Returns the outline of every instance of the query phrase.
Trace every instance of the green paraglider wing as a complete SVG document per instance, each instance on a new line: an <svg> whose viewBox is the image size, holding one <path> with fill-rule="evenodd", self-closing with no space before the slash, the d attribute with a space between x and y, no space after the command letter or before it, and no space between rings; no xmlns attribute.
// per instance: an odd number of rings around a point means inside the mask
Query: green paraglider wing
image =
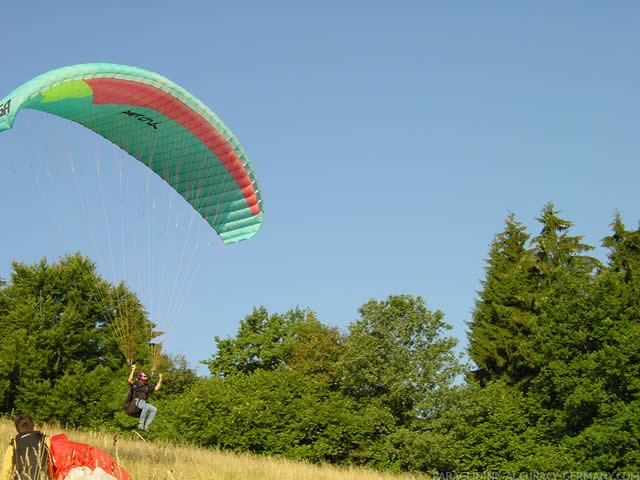
<svg viewBox="0 0 640 480"><path fill-rule="evenodd" d="M63 117L83 125L114 143L153 170L190 203L215 230L226 244L251 238L263 224L262 198L253 169L237 139L218 117L205 105L184 89L162 76L140 68L123 65L100 63L91 63L60 68L47 72L27 82L0 101L0 132L11 128L17 113L24 108L39 110Z"/></svg>

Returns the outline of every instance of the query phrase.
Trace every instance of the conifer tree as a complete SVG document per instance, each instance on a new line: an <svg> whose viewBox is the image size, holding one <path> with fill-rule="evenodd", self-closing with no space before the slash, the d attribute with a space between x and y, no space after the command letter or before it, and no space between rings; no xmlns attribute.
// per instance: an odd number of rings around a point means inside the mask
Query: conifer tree
<svg viewBox="0 0 640 480"><path fill-rule="evenodd" d="M507 385L520 385L527 381L533 374L531 354L528 339L536 320L533 304L534 294L531 276L535 258L527 248L529 236L524 226L516 220L514 214L510 214L506 220L504 230L493 239L487 262L485 278L482 283L484 287L476 301L473 319L469 324L469 355L478 368L474 373L476 378L483 382L502 379Z"/></svg>
<svg viewBox="0 0 640 480"><path fill-rule="evenodd" d="M553 234L543 229L544 240L536 244L539 249L543 245L555 254L541 256L547 263L537 271L538 278L545 287L540 298L540 324L535 333L535 342L539 357L539 374L530 387L530 395L537 400L541 415L547 424L549 435L572 452L581 468L586 471L619 471L638 468L640 464L637 454L640 436L630 425L635 424L640 406L638 400L640 392L640 331L637 312L636 266L640 264L640 252L637 248L638 232L627 231L617 215L612 235L603 239L603 245L610 249L608 268L582 253L592 248L580 242L580 237L569 237L565 232L552 241ZM560 222L550 214L545 225L560 226Z"/></svg>
<svg viewBox="0 0 640 480"><path fill-rule="evenodd" d="M573 227L573 223L558 216L559 212L552 203L547 203L542 210L541 216L536 219L542 224L541 233L532 240L532 251L536 258L535 269L540 287L554 289L556 280L561 276L563 272L567 272L578 275L591 275L595 269L602 265L594 258L583 254L593 250L593 246L583 243L583 236L569 236L569 231Z"/></svg>
<svg viewBox="0 0 640 480"><path fill-rule="evenodd" d="M620 214L617 213L611 226L613 231L611 235L603 238L603 245L609 249L609 265L611 270L621 275L623 283L628 290L627 295L627 299L629 303L628 308L632 308L636 317L640 316L640 227L634 231L628 231L622 221Z"/></svg>

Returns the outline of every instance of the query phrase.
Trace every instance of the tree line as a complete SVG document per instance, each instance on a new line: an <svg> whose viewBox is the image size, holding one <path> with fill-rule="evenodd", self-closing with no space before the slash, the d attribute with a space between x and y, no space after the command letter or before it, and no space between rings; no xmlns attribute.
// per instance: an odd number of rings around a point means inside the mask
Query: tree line
<svg viewBox="0 0 640 480"><path fill-rule="evenodd" d="M92 261L76 252L50 264L44 259L32 266L13 261L11 277L0 283L0 414L29 412L40 421L53 421L76 428L106 428L124 433L137 422L121 411L127 388L127 355L134 355L138 365L155 365L165 373L164 387L153 401L160 408L151 437L194 445L338 464L370 466L384 470L433 473L482 471L511 472L628 472L640 470L640 325L640 229L628 230L616 214L601 246L608 251L606 262L589 255L595 247L585 244L551 203L541 209L538 234L534 235L511 213L491 243L482 281L468 325L466 355L456 354L457 340L451 337L443 311L429 309L421 296L391 295L384 299L371 299L358 309L359 318L343 329L321 322L310 308L295 308L278 314L257 306L241 321L235 337L215 338L216 352L204 361L211 375L198 377L182 356L153 358L154 327L143 307L125 284L113 285L100 278Z"/></svg>

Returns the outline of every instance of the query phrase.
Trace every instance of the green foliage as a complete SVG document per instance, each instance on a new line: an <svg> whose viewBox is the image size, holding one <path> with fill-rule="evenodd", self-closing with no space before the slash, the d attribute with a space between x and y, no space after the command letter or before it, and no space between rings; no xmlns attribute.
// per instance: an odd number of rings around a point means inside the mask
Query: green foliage
<svg viewBox="0 0 640 480"><path fill-rule="evenodd" d="M386 465L393 454L387 438L401 425L423 422L422 418L437 411L439 398L443 396L461 370L457 357L452 351L456 341L441 335L450 326L445 323L441 312L429 312L421 297L390 296L383 302L370 301L360 309L361 320L350 326L349 335L342 335L337 329L323 326L310 311L292 310L283 315L271 315L263 308L258 308L242 321L236 337L223 340L218 339L218 353L207 363L214 378L197 384L170 408L175 411L191 410L180 415L175 430L181 435L191 432L193 441L197 444L313 460L345 463Z"/></svg>
<svg viewBox="0 0 640 480"><path fill-rule="evenodd" d="M58 377L74 362L83 361L89 369L111 358L104 332L101 328L103 321L104 299L108 293L96 275L94 264L79 255L64 257L59 264L48 265L43 259L38 265L28 266L14 262L11 284L4 289L7 301L6 313L0 317L0 327L6 332L15 332L21 339L19 354L23 361L24 374L52 380Z"/></svg>
<svg viewBox="0 0 640 480"><path fill-rule="evenodd" d="M368 459L380 434L391 427L393 420L385 409L373 405L359 406L352 400L325 388L319 383L310 382L302 373L291 370L279 371L259 370L249 375L238 375L221 378L212 378L196 383L192 389L180 398L174 400L169 407L175 414L175 429L179 435L199 445L283 456L308 460L359 463Z"/></svg>
<svg viewBox="0 0 640 480"><path fill-rule="evenodd" d="M15 406L18 411L30 412L37 417L53 421L73 427L84 427L97 428L111 422L114 414L114 405L110 405L106 400L112 398L123 398L112 386L113 372L106 367L98 366L92 370L88 370L81 362L77 362L61 377L54 382L28 378L21 390L21 394ZM117 407L122 407L119 401Z"/></svg>
<svg viewBox="0 0 640 480"><path fill-rule="evenodd" d="M313 377L318 381L329 384L335 382L335 365L342 352L343 337L337 329L326 326L319 322L311 311L297 308L282 314L270 315L264 307L254 308L253 312L241 321L239 330L235 338L221 339L216 336L217 354L206 362L212 375L225 376L240 374L248 374L261 370L295 369Z"/></svg>
<svg viewBox="0 0 640 480"><path fill-rule="evenodd" d="M533 252L536 257L535 269L539 282L549 287L553 288L553 283L556 279L556 274L568 271L577 276L588 275L601 266L599 261L592 257L583 255L584 252L591 251L595 248L590 245L582 243L583 236L569 236L569 230L573 227L573 223L558 216L558 212L552 204L548 203L542 210L541 216L537 219L542 225L540 234L532 240L533 244Z"/></svg>
<svg viewBox="0 0 640 480"><path fill-rule="evenodd" d="M574 463L568 450L559 448L548 435L547 426L539 420L535 407L527 396L516 389L500 381L487 383L484 387L471 383L458 390L449 408L430 425L429 446L431 466L441 471L473 471L482 472L493 471L514 473L519 472L550 471L558 472L572 470Z"/></svg>
<svg viewBox="0 0 640 480"><path fill-rule="evenodd" d="M304 318L305 312L298 309L290 311L283 315L275 314L270 316L265 307L253 308L253 312L241 321L239 331L235 338L221 339L216 336L217 351L216 355L206 362L212 375L226 376L241 373L248 374L260 369L269 370L281 368L287 356L285 349L284 340L290 334L289 325Z"/></svg>
<svg viewBox="0 0 640 480"><path fill-rule="evenodd" d="M30 266L15 262L9 282L0 280L0 413L27 411L42 421L51 420L75 427L126 430L137 422L120 410L127 391L127 359L164 373L164 387L152 398L160 413L153 425L152 438L321 462L372 466L384 470L436 473L448 472L637 471L640 467L640 229L628 231L617 214L602 245L609 249L607 266L586 255L593 248L571 233L572 224L547 203L538 219L542 230L533 239L512 214L491 244L482 286L469 325L469 355L478 369L464 372L442 312L428 310L422 297L392 295L383 300L370 300L359 309L360 317L343 332L320 322L311 310L296 308L280 314L258 307L240 322L236 337L216 340L217 350L207 362L212 378L198 378L181 356L152 355L148 343L158 335L135 294L122 283L113 287L98 276L91 261L75 253L51 265L44 260Z"/></svg>
<svg viewBox="0 0 640 480"><path fill-rule="evenodd" d="M637 422L640 417L640 401L635 400L629 403L619 402L611 402L603 407L599 415L592 424L583 430L577 435L564 438L562 442L568 450L574 452L580 465L587 471L632 472L637 472L640 468L640 427Z"/></svg>
<svg viewBox="0 0 640 480"><path fill-rule="evenodd" d="M529 338L537 323L537 316L534 306L535 290L531 275L535 260L534 254L525 248L529 238L525 228L511 214L507 219L504 231L494 238L487 263L486 274L473 314L473 321L468 324L469 356L479 368L474 373L475 378L482 381L501 380L509 384L524 387L536 373L534 362L535 355L529 344Z"/></svg>
<svg viewBox="0 0 640 480"><path fill-rule="evenodd" d="M159 371L162 372L164 377L162 389L157 394L164 396L180 395L191 388L197 382L198 378L193 370L189 368L186 358L182 355L172 357L168 356L163 357L159 365Z"/></svg>
<svg viewBox="0 0 640 480"><path fill-rule="evenodd" d="M428 415L438 409L439 397L462 371L453 349L457 343L454 338L441 336L443 332L451 327L443 321L443 312L432 312L428 310L422 298L408 295L388 296L385 301L369 301L359 309L362 318L349 326L349 334L345 343L345 352L340 362L340 385L347 395L364 402L376 400L392 413L399 425L407 425L420 416Z"/></svg>
<svg viewBox="0 0 640 480"><path fill-rule="evenodd" d="M127 372L124 368L124 339L117 335L119 319L114 315L114 305L124 308L123 299L127 299L126 307L131 317L136 319L136 348L141 352L147 352L146 344L152 337L152 323L148 321L139 302L123 285L112 287L97 275L92 262L78 254L62 257L58 263L50 264L44 259L32 266L14 262L10 281L0 288L0 328L4 334L0 337L0 408L2 412L26 411L43 421L55 421L75 427L92 427L103 426L113 422L115 412L121 409Z"/></svg>
<svg viewBox="0 0 640 480"><path fill-rule="evenodd" d="M559 326L567 331L574 327L565 320L565 316L581 317L572 306L585 298L594 271L602 266L597 260L582 254L594 248L582 242L582 237L568 235L573 223L560 217L551 203L544 207L538 220L542 225L540 234L531 240L531 248L527 250L526 245L530 237L520 223L511 214L507 220L505 230L495 238L491 248L486 277L473 314L473 322L469 323L470 356L479 367L475 377L481 380L502 380L525 391L548 359L549 349L545 349L550 337L561 338L557 330ZM550 315L559 317L559 321L549 319Z"/></svg>
<svg viewBox="0 0 640 480"><path fill-rule="evenodd" d="M517 249L500 240L516 238L513 221L491 251L487 275L470 328L470 354L479 366L482 380L501 379L525 394L530 425L538 430L544 425L545 441L536 442L546 448L564 451L569 463L563 467L586 471L621 471L637 467L637 430L629 427L639 392L639 365L640 353L636 267L640 262L637 232L627 232L618 215L614 222L612 235L604 239L603 244L610 249L610 267L584 254L594 248L582 242L582 237L568 235L572 223L560 218L552 205L547 204L538 220L543 224L540 234L532 240L530 250L523 250L525 238L521 236L516 242ZM528 264L517 282L513 282L510 296L501 296L509 267L517 264L508 252L516 250ZM530 300L528 330L521 329L521 304L514 308L517 298ZM510 458L504 453L509 467L523 464L517 457ZM529 375L523 377L518 374L518 364L528 366ZM517 349L504 349L514 339ZM505 453L511 450L503 445Z"/></svg>
<svg viewBox="0 0 640 480"><path fill-rule="evenodd" d="M337 328L326 326L319 321L312 312L308 312L304 319L291 324L291 333L284 341L287 354L285 362L287 368L295 370L311 378L315 381L333 387L338 383L337 365L344 353L344 337Z"/></svg>

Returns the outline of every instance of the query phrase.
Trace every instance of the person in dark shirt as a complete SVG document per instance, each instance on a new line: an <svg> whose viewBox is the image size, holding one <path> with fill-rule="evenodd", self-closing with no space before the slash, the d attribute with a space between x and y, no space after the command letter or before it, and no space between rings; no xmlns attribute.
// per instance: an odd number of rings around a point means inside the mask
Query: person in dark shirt
<svg viewBox="0 0 640 480"><path fill-rule="evenodd" d="M53 465L50 450L50 438L35 428L33 418L29 415L23 414L17 416L14 423L18 433L11 441L5 453L0 479L5 480L53 480Z"/></svg>
<svg viewBox="0 0 640 480"><path fill-rule="evenodd" d="M134 393L134 397L136 400L136 404L141 411L140 417L138 425L138 430L149 432L149 426L153 421L157 413L157 408L148 402L149 396L160 389L162 384L162 374L158 374L158 383L156 384L150 382L147 374L143 371L138 372L135 381L134 376L136 368L136 364L132 364L128 381L132 386Z"/></svg>

